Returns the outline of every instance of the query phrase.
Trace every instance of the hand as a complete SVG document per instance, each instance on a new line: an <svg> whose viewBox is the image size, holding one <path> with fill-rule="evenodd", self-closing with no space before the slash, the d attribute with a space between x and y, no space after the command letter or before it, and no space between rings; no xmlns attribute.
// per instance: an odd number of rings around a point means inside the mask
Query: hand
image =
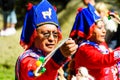
<svg viewBox="0 0 120 80"><path fill-rule="evenodd" d="M61 66L58 70L58 75L59 73L58 79L61 80L66 80L66 78L64 76L64 71L62 67Z"/></svg>
<svg viewBox="0 0 120 80"><path fill-rule="evenodd" d="M120 60L120 47L117 48L113 50L114 56L114 60Z"/></svg>
<svg viewBox="0 0 120 80"><path fill-rule="evenodd" d="M70 38L70 39L67 40L60 48L60 50L65 57L71 56L73 54L77 51L78 46L75 42L75 41Z"/></svg>
<svg viewBox="0 0 120 80"><path fill-rule="evenodd" d="M111 16L113 20L120 24L120 18L118 14L114 12L109 12L109 16Z"/></svg>

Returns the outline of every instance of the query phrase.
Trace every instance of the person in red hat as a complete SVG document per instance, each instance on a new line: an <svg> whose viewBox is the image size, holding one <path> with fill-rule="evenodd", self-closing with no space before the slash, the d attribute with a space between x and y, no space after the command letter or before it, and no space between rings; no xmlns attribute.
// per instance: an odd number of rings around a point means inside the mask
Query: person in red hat
<svg viewBox="0 0 120 80"><path fill-rule="evenodd" d="M70 72L74 75L76 75L78 73L78 69L81 67L86 67L88 69L88 73L92 76L93 76L95 80L118 80L118 71L120 68L118 65L117 65L120 60L120 47L117 48L111 52L108 48L108 47L105 41L106 32L104 23L100 16L97 13L94 7L90 4L88 4L88 7L81 10L80 10L76 16L76 18L73 27L71 31L70 36L71 37L75 40L78 45L78 48L73 58L71 65L69 63L69 67L72 72Z"/></svg>
<svg viewBox="0 0 120 80"><path fill-rule="evenodd" d="M72 56L75 52L78 46L75 43L73 39L69 38L65 40L57 46L58 42L62 39L62 35L58 21L57 17L56 12L51 4L46 0L42 0L39 4L32 6L31 10L29 10L26 14L20 40L20 43L23 48L25 48L25 50L18 58L16 63L15 72L16 76L15 79L18 80L56 80L57 78L59 68L63 66L66 62L70 60L71 54Z"/></svg>
<svg viewBox="0 0 120 80"><path fill-rule="evenodd" d="M91 4L91 5L95 6L95 0L82 0L85 5Z"/></svg>

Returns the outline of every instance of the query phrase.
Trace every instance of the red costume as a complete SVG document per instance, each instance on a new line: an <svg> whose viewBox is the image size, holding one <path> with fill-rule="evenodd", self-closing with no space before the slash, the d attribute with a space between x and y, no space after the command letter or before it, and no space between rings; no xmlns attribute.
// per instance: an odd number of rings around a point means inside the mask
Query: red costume
<svg viewBox="0 0 120 80"><path fill-rule="evenodd" d="M56 50L55 54L51 57L50 58L44 67L46 68L46 71L40 75L38 76L35 75L34 72L37 68L40 65L37 65L37 62L41 56L44 57L45 57L49 54L47 53L46 53L41 50L36 49L36 47L32 45L34 45L34 41L37 35L37 33L36 29L40 26L46 24L53 24L57 27L58 33L58 41L62 39L62 35L58 21L56 13L56 9L55 11L53 7L47 0L43 0L37 5L31 6L30 10L27 12L25 17L23 29L22 30L20 42L21 46L25 48L26 49L24 53L18 58L16 65L16 73L15 71L16 76L16 80L55 80L57 76L57 72L60 67L69 59L68 57L64 57L58 48L58 50Z"/></svg>
<svg viewBox="0 0 120 80"><path fill-rule="evenodd" d="M115 59L114 56L114 52L110 53L106 45L104 44L99 45L91 42L87 43L88 42L83 42L85 43L82 43L79 47L77 52L76 53L74 58L75 62L75 69L77 74L77 69L82 66L86 67L91 75L96 79L94 80L116 80L118 79L114 79L113 76L116 76L112 73L113 65L119 61L120 59ZM119 48L118 51L120 50Z"/></svg>
<svg viewBox="0 0 120 80"><path fill-rule="evenodd" d="M41 75L37 77L33 76L35 75L31 76L30 77L29 72L32 71L32 72L36 70L37 66L36 63L39 57L41 56L45 57L45 54L47 53L43 53L41 50L33 49L35 48L31 48L29 49L22 54L19 58L17 62L16 69L16 75L18 80L49 80L47 79L51 80L55 80L57 77L57 72L58 74L57 70L69 59L67 58L65 58L58 49L58 52L57 50L54 56L53 54L53 57L49 60L45 66L46 70L45 73L44 73Z"/></svg>
<svg viewBox="0 0 120 80"><path fill-rule="evenodd" d="M89 40L94 33L93 31L96 26L97 21L102 20L99 18L101 17L97 15L96 12L95 8L90 4L88 4L88 7L83 9L80 9L76 16L76 18L73 27L71 31L70 36L71 37L78 43L79 47L77 51L74 56L73 61L71 61L71 64L74 64L74 66L69 66L75 68L73 69L69 69L72 70L68 73L77 74L79 66L80 67L86 67L91 75L96 79L94 80L117 80L118 74L116 74L117 72L117 66L116 66L120 60L120 48L115 49L113 52L111 52L109 51L107 45L106 47L106 43L102 43L100 44L93 42L89 41ZM97 39L93 39L94 42ZM73 71L74 70L76 71ZM71 78L71 75L70 76Z"/></svg>

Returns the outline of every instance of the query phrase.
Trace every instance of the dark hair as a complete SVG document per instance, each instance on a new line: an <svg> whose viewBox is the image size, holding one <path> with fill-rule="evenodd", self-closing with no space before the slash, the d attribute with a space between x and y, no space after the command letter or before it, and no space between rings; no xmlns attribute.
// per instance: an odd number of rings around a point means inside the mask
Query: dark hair
<svg viewBox="0 0 120 80"><path fill-rule="evenodd" d="M0 4L1 3L2 10L5 11L12 11L15 7L15 0L1 0Z"/></svg>

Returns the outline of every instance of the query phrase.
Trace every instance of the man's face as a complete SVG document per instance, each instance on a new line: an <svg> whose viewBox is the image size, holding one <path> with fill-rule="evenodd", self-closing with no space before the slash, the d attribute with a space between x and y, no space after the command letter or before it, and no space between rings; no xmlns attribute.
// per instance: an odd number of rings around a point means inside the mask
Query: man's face
<svg viewBox="0 0 120 80"><path fill-rule="evenodd" d="M35 40L35 47L37 47L37 48L46 52L49 53L53 50L54 50L54 49L58 42L58 31L56 26L51 24L46 24L44 25L43 25L37 28L37 36Z"/></svg>
<svg viewBox="0 0 120 80"><path fill-rule="evenodd" d="M105 27L103 21L98 21L93 31L91 38L92 41L99 43L101 43L105 41L106 32Z"/></svg>
<svg viewBox="0 0 120 80"><path fill-rule="evenodd" d="M89 5L87 4L91 1L89 0L83 0L84 4L87 5Z"/></svg>
<svg viewBox="0 0 120 80"><path fill-rule="evenodd" d="M83 0L83 3L86 5L88 5L88 3L92 4L94 6L95 4L95 0Z"/></svg>

